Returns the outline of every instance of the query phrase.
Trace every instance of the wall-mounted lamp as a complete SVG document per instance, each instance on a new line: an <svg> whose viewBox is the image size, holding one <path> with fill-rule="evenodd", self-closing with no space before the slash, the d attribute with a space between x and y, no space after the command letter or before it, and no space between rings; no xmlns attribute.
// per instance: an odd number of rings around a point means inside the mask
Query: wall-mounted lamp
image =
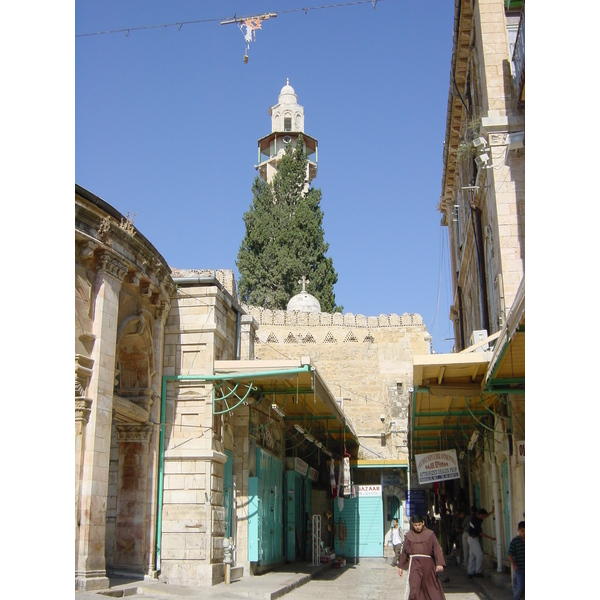
<svg viewBox="0 0 600 600"><path fill-rule="evenodd" d="M480 155L475 157L475 161L478 167L486 167L488 162L489 162L489 155L485 152Z"/></svg>
<svg viewBox="0 0 600 600"><path fill-rule="evenodd" d="M479 138L474 139L472 143L473 147L477 149L478 150L483 150L486 146L486 142L485 138L481 137L477 137Z"/></svg>
<svg viewBox="0 0 600 600"><path fill-rule="evenodd" d="M282 409L279 408L277 404L273 403L271 406L272 410L281 417L284 418L285 416L285 414Z"/></svg>
<svg viewBox="0 0 600 600"><path fill-rule="evenodd" d="M294 427L298 433L304 435L305 432L304 431L302 427L297 424L295 424Z"/></svg>

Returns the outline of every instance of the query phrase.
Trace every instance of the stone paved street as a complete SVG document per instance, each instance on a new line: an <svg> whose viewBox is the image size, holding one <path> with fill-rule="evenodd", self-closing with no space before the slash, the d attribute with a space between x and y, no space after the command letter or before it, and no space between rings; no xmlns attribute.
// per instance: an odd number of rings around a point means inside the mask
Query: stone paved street
<svg viewBox="0 0 600 600"><path fill-rule="evenodd" d="M76 592L75 600L101 600L107 597L143 596L153 600L241 600L276 600L283 597L287 600L313 600L318 597L327 600L364 600L388 598L392 600L403 600L406 588L406 575L400 579L397 568L391 566L391 555L384 558L361 559L358 564L348 564L344 568L337 569L324 565L315 568L302 563L288 564L263 575L254 577L246 575L228 585L222 583L211 587L166 585L158 582L130 581L111 581L111 589L95 592ZM485 579L468 579L464 565L458 566L447 556L448 565L441 576L442 585L447 600L512 600L509 573L498 574L487 570Z"/></svg>
<svg viewBox="0 0 600 600"><path fill-rule="evenodd" d="M347 566L341 569L331 569L325 570L306 584L297 588L285 595L285 600L312 600L319 598L330 600L347 600L356 598L362 600L380 599L388 597L394 600L403 600L406 588L406 576L398 577L398 570L390 565L389 559L362 559L359 564ZM513 596L508 589L493 587L489 576L484 580L468 580L466 570L450 563L441 576L442 585L447 600L508 600Z"/></svg>

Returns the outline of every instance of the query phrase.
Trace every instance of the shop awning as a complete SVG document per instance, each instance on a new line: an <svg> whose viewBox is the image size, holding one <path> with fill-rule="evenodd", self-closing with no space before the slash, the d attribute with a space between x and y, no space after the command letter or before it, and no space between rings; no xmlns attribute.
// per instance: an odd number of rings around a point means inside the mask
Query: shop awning
<svg viewBox="0 0 600 600"><path fill-rule="evenodd" d="M226 412L241 401L247 402L251 407L276 418L282 418L286 427L286 437L293 436L301 451L311 453L317 448L338 458L343 455L345 449L352 457L356 457L358 449L358 438L353 425L340 406L309 358L305 357L298 360L264 361L250 360L215 361L214 374L217 379L215 386L215 412Z"/></svg>
<svg viewBox="0 0 600 600"><path fill-rule="evenodd" d="M459 450L466 447L479 421L490 416L497 399L496 394L487 394L482 391L492 353L475 351L466 353L423 355L414 356L413 379L414 388L411 413L410 436L410 445L411 455L445 449L455 448Z"/></svg>
<svg viewBox="0 0 600 600"><path fill-rule="evenodd" d="M486 377L485 385L486 389L500 393L524 393L525 389L525 279L523 278L516 295L506 323L496 344Z"/></svg>
<svg viewBox="0 0 600 600"><path fill-rule="evenodd" d="M467 450L476 430L480 433L493 426L493 416L501 401L501 394L523 394L525 390L525 283L523 278L504 327L498 332L459 353L424 355L415 355L413 365L413 392L410 428L410 457L416 454L448 449ZM482 351L483 347L493 345L491 350Z"/></svg>

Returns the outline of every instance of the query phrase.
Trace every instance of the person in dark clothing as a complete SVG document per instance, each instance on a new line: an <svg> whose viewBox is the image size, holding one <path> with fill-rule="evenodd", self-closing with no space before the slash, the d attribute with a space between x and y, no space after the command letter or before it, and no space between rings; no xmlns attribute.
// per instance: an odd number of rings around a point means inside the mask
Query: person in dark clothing
<svg viewBox="0 0 600 600"><path fill-rule="evenodd" d="M520 521L517 528L519 534L511 540L508 551L509 555L509 559L513 568L514 577L513 582L513 600L520 600L525 594L525 521Z"/></svg>
<svg viewBox="0 0 600 600"><path fill-rule="evenodd" d="M442 550L433 531L425 527L424 517L415 514L411 518L412 527L410 531L406 533L403 546L398 565L400 578L403 574L403 570L408 570L408 585L409 591L408 600L446 600L437 573L441 573L446 565Z"/></svg>
<svg viewBox="0 0 600 600"><path fill-rule="evenodd" d="M460 509L458 513L454 518L454 541L456 552L457 564L460 564L461 557L462 551L462 535L464 531L465 509Z"/></svg>
<svg viewBox="0 0 600 600"><path fill-rule="evenodd" d="M481 547L480 538L484 537L491 540L497 539L482 532L482 526L483 520L487 518L493 514L494 508L489 512L482 508L477 511L477 515L471 519L468 532L469 534L469 551L468 578L478 577L483 578L482 566L483 560L483 552Z"/></svg>

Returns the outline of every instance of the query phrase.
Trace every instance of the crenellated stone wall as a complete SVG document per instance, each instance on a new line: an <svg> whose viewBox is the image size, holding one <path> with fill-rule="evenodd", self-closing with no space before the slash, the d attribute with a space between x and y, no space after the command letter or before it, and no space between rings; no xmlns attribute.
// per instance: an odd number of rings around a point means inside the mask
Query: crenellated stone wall
<svg viewBox="0 0 600 600"><path fill-rule="evenodd" d="M394 314L371 316L349 313L311 313L296 311L272 310L242 304L243 309L258 323L255 350L256 360L292 359L309 356L355 426L361 445L358 458L367 459L383 458L388 459L407 458L408 407L412 382L412 359L415 354L428 354L430 350L430 336L419 314Z"/></svg>

